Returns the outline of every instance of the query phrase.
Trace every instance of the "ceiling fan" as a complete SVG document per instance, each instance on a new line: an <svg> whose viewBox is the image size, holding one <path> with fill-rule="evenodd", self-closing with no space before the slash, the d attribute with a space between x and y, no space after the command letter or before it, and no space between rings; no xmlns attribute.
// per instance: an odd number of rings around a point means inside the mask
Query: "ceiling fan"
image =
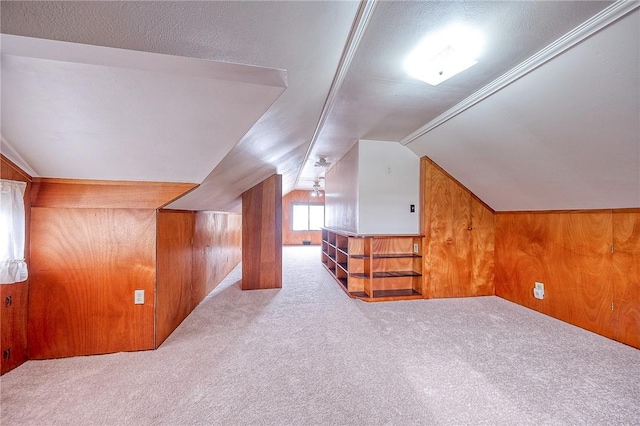
<svg viewBox="0 0 640 426"><path fill-rule="evenodd" d="M320 157L319 162L318 160L315 164L315 167L321 167L325 168L329 167L332 163L327 161L325 157Z"/></svg>

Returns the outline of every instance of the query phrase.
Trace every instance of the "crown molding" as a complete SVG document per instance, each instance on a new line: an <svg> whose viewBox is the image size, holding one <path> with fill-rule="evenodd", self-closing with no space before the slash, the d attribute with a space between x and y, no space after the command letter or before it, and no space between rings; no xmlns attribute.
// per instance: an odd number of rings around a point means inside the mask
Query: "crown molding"
<svg viewBox="0 0 640 426"><path fill-rule="evenodd" d="M640 1L619 0L596 15L507 72L423 126L400 141L401 145L408 145L418 138L439 126L487 98L578 44L640 7Z"/></svg>
<svg viewBox="0 0 640 426"><path fill-rule="evenodd" d="M15 149L5 138L4 136L0 136L0 151L5 157L32 177L37 177L39 176L29 164L22 157Z"/></svg>
<svg viewBox="0 0 640 426"><path fill-rule="evenodd" d="M343 84L360 42L369 23L378 0L361 0L355 19L348 37L342 54L319 119L314 132L303 161L300 166L295 182L294 187L298 187L303 170L310 156L328 116L332 108L340 88Z"/></svg>

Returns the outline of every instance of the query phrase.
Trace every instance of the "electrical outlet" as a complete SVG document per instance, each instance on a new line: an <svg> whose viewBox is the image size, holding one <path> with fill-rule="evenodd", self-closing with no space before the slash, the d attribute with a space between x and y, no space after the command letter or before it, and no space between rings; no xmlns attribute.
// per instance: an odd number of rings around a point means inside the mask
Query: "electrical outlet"
<svg viewBox="0 0 640 426"><path fill-rule="evenodd" d="M541 282L535 282L534 284L534 288L533 293L535 298L540 300L544 299L544 284Z"/></svg>
<svg viewBox="0 0 640 426"><path fill-rule="evenodd" d="M134 290L134 304L144 304L145 299L144 290Z"/></svg>
<svg viewBox="0 0 640 426"><path fill-rule="evenodd" d="M414 243L413 245L413 249L414 253L419 253L419 245L418 243Z"/></svg>

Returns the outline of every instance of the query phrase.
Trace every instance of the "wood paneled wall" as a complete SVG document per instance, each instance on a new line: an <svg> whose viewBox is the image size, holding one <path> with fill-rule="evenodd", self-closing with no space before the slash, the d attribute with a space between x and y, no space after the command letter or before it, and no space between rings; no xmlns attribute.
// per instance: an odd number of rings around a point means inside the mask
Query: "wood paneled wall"
<svg viewBox="0 0 640 426"><path fill-rule="evenodd" d="M281 288L282 284L282 175L273 175L242 194L242 217L243 223L242 230L242 290L258 289Z"/></svg>
<svg viewBox="0 0 640 426"><path fill-rule="evenodd" d="M12 370L27 360L27 326L28 296L30 277L26 281L12 284L0 285L0 375ZM25 258L29 274L31 273L30 248L30 220L31 208L30 195L32 187L30 176L5 157L0 154L0 178L10 180L27 182L24 199L25 205L26 234L25 239Z"/></svg>
<svg viewBox="0 0 640 426"><path fill-rule="evenodd" d="M32 277L29 306L29 358L37 359L149 349L153 349L154 335L154 302L156 255L155 210L113 209L68 209L32 208ZM136 289L145 290L145 305L134 305L134 293Z"/></svg>
<svg viewBox="0 0 640 426"><path fill-rule="evenodd" d="M59 179L36 179L32 196L32 265L28 325L29 358L37 359L151 349L155 347L156 233L157 209L190 190L196 185L167 183L90 181ZM145 304L134 305L134 290L145 290Z"/></svg>
<svg viewBox="0 0 640 426"><path fill-rule="evenodd" d="M203 211L196 213L194 243L193 247L194 253L194 268L192 302L193 309L242 261L242 216L238 214Z"/></svg>
<svg viewBox="0 0 640 426"><path fill-rule="evenodd" d="M423 273L424 281L423 296L430 298L457 297L494 295L494 212L467 189L429 159L425 157L421 159L422 205L421 232L425 235L423 250Z"/></svg>
<svg viewBox="0 0 640 426"><path fill-rule="evenodd" d="M310 191L306 190L296 190L289 193L283 197L282 206L282 222L283 238L282 236L283 245L302 245L304 240L311 241L311 245L320 245L322 241L321 231L292 231L292 203L312 203L325 204L324 192L320 197L312 197Z"/></svg>
<svg viewBox="0 0 640 426"><path fill-rule="evenodd" d="M640 210L633 212L614 211L612 215L613 223L614 252L613 257L613 298L614 304L612 332L615 339L640 349Z"/></svg>
<svg viewBox="0 0 640 426"><path fill-rule="evenodd" d="M53 179L38 179L34 186L37 190L30 198L32 202L32 257L30 298L24 336L28 341L28 358L38 359L151 349L160 345L215 285L239 263L241 255L241 216L221 213L161 211L155 210L196 186L191 184L85 181ZM145 304L134 304L134 290L145 290Z"/></svg>
<svg viewBox="0 0 640 426"><path fill-rule="evenodd" d="M36 207L65 208L114 208L157 209L165 205L196 188L198 184L186 183L147 182L113 181L101 181L66 179L34 178L34 187L32 193L32 205Z"/></svg>
<svg viewBox="0 0 640 426"><path fill-rule="evenodd" d="M191 212L171 211L161 211L157 215L157 273L156 296L156 337L155 346L158 347L177 327L189 314L193 308L192 302L193 280L193 252L192 248L195 224L195 213Z"/></svg>
<svg viewBox="0 0 640 426"><path fill-rule="evenodd" d="M196 212L160 210L158 214L157 257L156 334L156 347L160 346L166 339L193 310L226 276L241 260L241 251L242 219L240 215L215 212Z"/></svg>
<svg viewBox="0 0 640 426"><path fill-rule="evenodd" d="M619 212L609 210L603 211L512 213L498 213L496 221L496 295L586 329L640 348L640 268L638 260L640 256L640 211ZM534 281L544 282L545 294L543 301L533 298Z"/></svg>

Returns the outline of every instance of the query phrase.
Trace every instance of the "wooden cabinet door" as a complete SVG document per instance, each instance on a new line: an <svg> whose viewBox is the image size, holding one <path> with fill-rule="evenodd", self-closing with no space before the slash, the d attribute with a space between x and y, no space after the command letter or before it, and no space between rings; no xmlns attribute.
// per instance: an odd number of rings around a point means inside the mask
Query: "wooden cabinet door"
<svg viewBox="0 0 640 426"><path fill-rule="evenodd" d="M0 374L3 374L24 363L27 359L27 295L28 281L6 285L0 285L0 330L2 330L0 341Z"/></svg>

